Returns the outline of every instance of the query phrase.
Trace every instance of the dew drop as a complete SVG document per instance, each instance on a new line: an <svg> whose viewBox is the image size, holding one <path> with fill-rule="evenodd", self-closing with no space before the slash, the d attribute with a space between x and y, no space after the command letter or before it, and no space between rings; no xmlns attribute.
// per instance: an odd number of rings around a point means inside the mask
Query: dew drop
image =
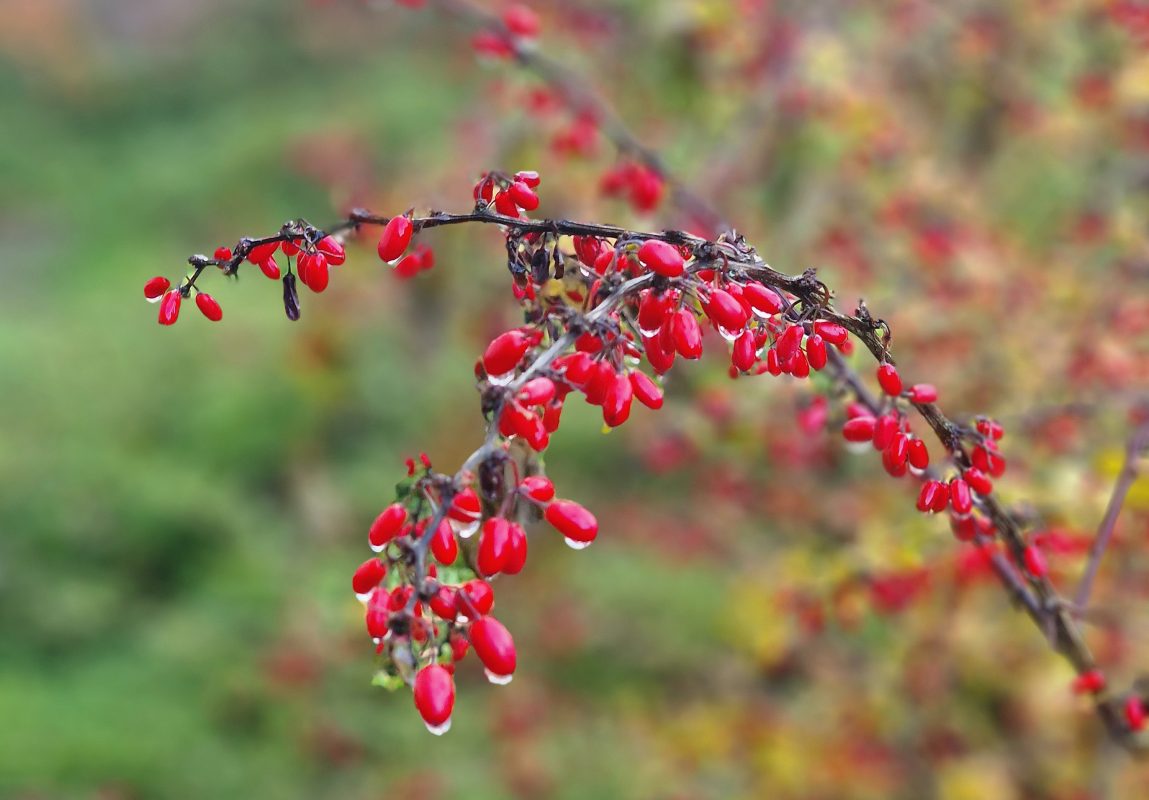
<svg viewBox="0 0 1149 800"><path fill-rule="evenodd" d="M484 669L485 674L489 682L496 685L507 685L513 680L513 674L503 675L497 675L488 669Z"/></svg>
<svg viewBox="0 0 1149 800"><path fill-rule="evenodd" d="M369 546L372 551L376 553L382 552L386 547L386 543L381 544L377 545L369 542Z"/></svg>
<svg viewBox="0 0 1149 800"><path fill-rule="evenodd" d="M474 535L478 530L480 526L479 520L477 519L470 523L462 523L453 519L451 522L452 527L457 535L462 539L467 539Z"/></svg>
<svg viewBox="0 0 1149 800"><path fill-rule="evenodd" d="M425 722L425 725L428 731L434 735L441 736L450 730L451 726L451 720L449 717L446 721L439 725L433 725Z"/></svg>
<svg viewBox="0 0 1149 800"><path fill-rule="evenodd" d="M163 294L160 295L153 298L145 298L148 303L151 304L158 303L163 298Z"/></svg>
<svg viewBox="0 0 1149 800"><path fill-rule="evenodd" d="M515 373L512 369L512 371L498 375L488 375L488 380L492 385L499 386L505 386L512 382L515 376Z"/></svg>
<svg viewBox="0 0 1149 800"><path fill-rule="evenodd" d="M588 541L578 541L565 536L564 540L567 546L575 550L583 550L590 546L592 542Z"/></svg>
<svg viewBox="0 0 1149 800"><path fill-rule="evenodd" d="M742 329L735 332L727 329L720 325L715 325L715 327L722 338L728 342L733 342L739 338L743 331Z"/></svg>
<svg viewBox="0 0 1149 800"><path fill-rule="evenodd" d="M662 328L657 328L652 330L648 330L639 326L639 333L643 338L648 339L660 334Z"/></svg>
<svg viewBox="0 0 1149 800"><path fill-rule="evenodd" d="M919 469L909 464L909 470L910 474L916 477L919 477L925 474L925 470Z"/></svg>
<svg viewBox="0 0 1149 800"><path fill-rule="evenodd" d="M360 602L364 604L368 603L372 595L374 590L364 593L355 593L356 599Z"/></svg>

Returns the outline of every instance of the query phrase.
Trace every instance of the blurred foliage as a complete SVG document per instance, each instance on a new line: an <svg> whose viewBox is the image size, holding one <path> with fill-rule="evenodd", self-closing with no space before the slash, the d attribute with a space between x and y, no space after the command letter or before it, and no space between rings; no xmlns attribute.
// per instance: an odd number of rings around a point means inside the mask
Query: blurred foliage
<svg viewBox="0 0 1149 800"><path fill-rule="evenodd" d="M349 2L156 3L0 1L0 237L0 796L21 798L314 797L909 798L1087 798L1144 796L1149 773L1109 749L1086 705L1067 692L1070 673L996 586L954 579L961 552L941 523L913 513L913 492L795 421L810 387L727 379L720 357L670 376L668 409L604 437L593 414L574 407L546 460L563 494L592 504L604 527L597 546L575 556L539 531L527 571L499 588L499 612L518 638L522 667L510 688L489 688L475 670L463 670L454 730L441 740L426 736L406 695L372 688L370 647L348 585L370 518L389 499L404 457L425 448L443 469L462 460L481 436L470 366L486 337L514 318L497 240L483 232L435 231L437 268L404 284L358 249L297 325L283 320L276 293L254 276L212 290L226 311L219 326L192 317L161 331L138 295L147 276L176 273L183 258L303 215L321 224L355 202L387 213L408 207L465 208L471 179L484 167L540 168L545 212L654 226L690 225L668 209L642 220L596 193L611 152L568 161L547 147L565 117L524 108L532 80L501 64L475 69L463 28L428 13ZM849 3L748 0L539 1L547 47L605 89L625 119L784 270L816 266L847 307L860 295L894 327L894 348L908 377L936 382L951 413L988 413L1005 421L1011 470L1000 491L1070 537L1087 534L1100 518L1128 427L1126 412L1149 376L1149 202L1149 49L1121 3L1044 0ZM1149 488L1136 484L1099 589L1091 641L1116 684L1127 685L1149 661L1146 542ZM1061 585L1072 587L1080 558L1052 553Z"/></svg>

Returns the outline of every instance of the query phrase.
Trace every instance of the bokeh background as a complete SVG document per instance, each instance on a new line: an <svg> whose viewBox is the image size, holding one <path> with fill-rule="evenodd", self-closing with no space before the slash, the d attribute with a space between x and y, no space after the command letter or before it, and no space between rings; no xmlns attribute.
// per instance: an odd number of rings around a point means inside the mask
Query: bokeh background
<svg viewBox="0 0 1149 800"><path fill-rule="evenodd" d="M452 470L482 438L470 367L488 336L517 319L493 231L429 231L436 268L404 282L359 247L295 325L284 320L277 287L250 272L236 283L208 282L226 316L211 326L188 303L177 326L161 330L139 290L150 275L181 276L185 257L304 216L321 225L355 202L392 214L410 207L464 209L481 169L540 169L544 212L648 226L692 225L668 203L641 215L597 188L617 158L605 140L570 148L573 119L520 70L474 59L465 24L387 2L8 0L0 3L0 733L0 796L18 798L383 798L1088 798L1145 796L1149 771L1108 746L1086 702L1068 692L1071 674L945 528L913 511L914 488L881 476L873 456L850 456L808 410L816 384L728 378L717 338L713 358L670 375L667 408L604 436L592 409L570 408L546 462L562 493L591 505L603 526L597 546L576 555L540 528L524 574L499 586L498 612L518 639L521 667L509 688L492 687L466 662L452 732L438 740L425 733L407 693L372 687L372 655L348 576L365 555L365 530L418 450ZM992 414L1006 423L1010 472L998 491L1030 514L1061 586L1074 586L1083 545L1100 516L1148 375L1149 10L1137 2L1045 0L838 2L795 0L538 1L546 50L582 73L698 193L711 199L778 269L817 268L848 309L860 296L894 327L894 349L908 378L935 382L951 415ZM1116 685L1128 686L1149 663L1148 485L1135 484L1098 590L1088 636Z"/></svg>

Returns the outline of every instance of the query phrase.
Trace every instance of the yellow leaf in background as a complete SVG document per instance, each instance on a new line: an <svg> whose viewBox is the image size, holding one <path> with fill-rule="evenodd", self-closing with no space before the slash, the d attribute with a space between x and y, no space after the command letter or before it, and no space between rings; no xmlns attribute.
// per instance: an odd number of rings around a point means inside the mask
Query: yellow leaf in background
<svg viewBox="0 0 1149 800"><path fill-rule="evenodd" d="M1124 106L1140 106L1149 103L1149 53L1138 58L1133 59L1119 75L1116 84L1116 95L1119 103Z"/></svg>
<svg viewBox="0 0 1149 800"><path fill-rule="evenodd" d="M982 758L970 758L947 765L938 776L939 796L940 800L1008 800L1018 797L1010 774L1008 761L984 757Z"/></svg>

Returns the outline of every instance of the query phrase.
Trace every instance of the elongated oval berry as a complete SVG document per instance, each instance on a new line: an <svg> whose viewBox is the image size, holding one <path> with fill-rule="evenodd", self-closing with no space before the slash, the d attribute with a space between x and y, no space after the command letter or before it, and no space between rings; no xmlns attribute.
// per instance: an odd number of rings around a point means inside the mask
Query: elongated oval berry
<svg viewBox="0 0 1149 800"><path fill-rule="evenodd" d="M538 35L540 28L540 22L536 13L530 8L521 4L514 4L505 9L502 15L503 22L509 31L516 36L530 38Z"/></svg>
<svg viewBox="0 0 1149 800"><path fill-rule="evenodd" d="M639 328L648 335L656 331L661 327L670 311L670 293L658 293L652 290L646 290L641 295L638 312L638 320Z"/></svg>
<svg viewBox="0 0 1149 800"><path fill-rule="evenodd" d="M494 593L492 587L486 581L479 579L473 579L463 584L458 591L457 600L459 612L473 619L475 614L482 616L488 614L494 606Z"/></svg>
<svg viewBox="0 0 1149 800"><path fill-rule="evenodd" d="M490 342L482 357L484 367L488 374L493 377L503 376L512 372L518 364L531 345L531 339L522 330L514 329L501 334Z"/></svg>
<svg viewBox="0 0 1149 800"><path fill-rule="evenodd" d="M733 366L740 372L747 372L753 367L757 359L754 335L751 331L745 330L735 341L732 349L731 360Z"/></svg>
<svg viewBox="0 0 1149 800"><path fill-rule="evenodd" d="M507 550L502 567L502 572L511 576L519 573L525 565L528 551L528 545L526 533L521 526L513 522L508 525L508 537Z"/></svg>
<svg viewBox="0 0 1149 800"><path fill-rule="evenodd" d="M253 246L248 252L247 259L250 263L259 264L264 261L273 256L281 243L277 240Z"/></svg>
<svg viewBox="0 0 1149 800"><path fill-rule="evenodd" d="M879 366L877 370L877 377L879 384L884 392L888 395L897 397L902 393L902 382L899 374L895 366L891 364L885 363Z"/></svg>
<svg viewBox="0 0 1149 800"><path fill-rule="evenodd" d="M810 367L815 370L821 370L826 366L828 358L826 344L823 338L820 334L815 334L807 338L806 345L806 351Z"/></svg>
<svg viewBox="0 0 1149 800"><path fill-rule="evenodd" d="M516 653L512 635L495 617L485 616L472 623L469 633L469 637L472 647L489 674L498 677L505 677L513 674L516 668Z"/></svg>
<svg viewBox="0 0 1149 800"><path fill-rule="evenodd" d="M925 470L929 465L929 455L928 448L924 440L919 438L915 438L909 441L907 458L911 467L917 470Z"/></svg>
<svg viewBox="0 0 1149 800"><path fill-rule="evenodd" d="M954 512L960 516L968 515L972 509L972 498L969 485L965 480L958 478L954 478L950 483L950 494L951 502Z"/></svg>
<svg viewBox="0 0 1149 800"><path fill-rule="evenodd" d="M538 502L546 502L553 499L555 492L553 482L544 476L538 475L525 477L519 486L520 490L530 498Z"/></svg>
<svg viewBox="0 0 1149 800"><path fill-rule="evenodd" d="M206 318L210 321L216 322L222 320L222 310L218 302L207 293L197 292L195 300L197 307Z"/></svg>
<svg viewBox="0 0 1149 800"><path fill-rule="evenodd" d="M477 564L480 572L485 578L499 573L502 569L508 552L509 536L509 525L505 519L495 517L487 520L484 524L480 537L477 558Z"/></svg>
<svg viewBox="0 0 1149 800"><path fill-rule="evenodd" d="M965 481L974 492L981 495L989 495L992 491L992 483L988 477L982 472L974 467L965 471L963 474Z"/></svg>
<svg viewBox="0 0 1149 800"><path fill-rule="evenodd" d="M280 269L274 258L270 256L257 264L263 274L270 279L274 280L278 280L281 275Z"/></svg>
<svg viewBox="0 0 1149 800"><path fill-rule="evenodd" d="M672 333L675 350L685 359L696 359L700 357L703 349L701 329L693 313L688 308L681 308L666 323L672 326Z"/></svg>
<svg viewBox="0 0 1149 800"><path fill-rule="evenodd" d="M1137 695L1133 695L1128 698L1123 708L1126 721L1130 729L1136 733L1144 729L1146 724L1146 714L1143 699Z"/></svg>
<svg viewBox="0 0 1149 800"><path fill-rule="evenodd" d="M597 521L593 514L584 507L573 501L560 499L552 502L547 508L544 515L546 520L567 539L579 543L590 543L596 538L598 529Z"/></svg>
<svg viewBox="0 0 1149 800"><path fill-rule="evenodd" d="M374 521L369 530L369 543L376 547L382 547L399 533L407 519L407 512L404 506L398 503L393 503L383 510Z"/></svg>
<svg viewBox="0 0 1149 800"><path fill-rule="evenodd" d="M315 246L318 252L324 255L329 265L338 266L345 262L346 255L344 246L331 236L327 235L318 241Z"/></svg>
<svg viewBox="0 0 1149 800"><path fill-rule="evenodd" d="M449 521L443 519L432 538L430 544L431 551L438 562L445 565L454 564L458 554L458 545Z"/></svg>
<svg viewBox="0 0 1149 800"><path fill-rule="evenodd" d="M888 447L899 430L899 422L897 417L890 414L886 414L876 420L874 434L872 438L872 445L876 450L883 451Z"/></svg>
<svg viewBox="0 0 1149 800"><path fill-rule="evenodd" d="M731 333L735 333L744 328L747 321L747 314L741 303L731 294L721 289L715 289L711 292L709 300L704 307L705 311L715 325L721 330Z"/></svg>
<svg viewBox="0 0 1149 800"><path fill-rule="evenodd" d="M918 510L924 513L933 513L937 500L937 496L942 491L943 485L940 481L934 480L928 480L923 483L919 495L916 506Z"/></svg>
<svg viewBox="0 0 1149 800"><path fill-rule="evenodd" d="M440 586L431 597L428 604L435 615L445 620L452 621L457 618L458 613L455 588L447 586Z"/></svg>
<svg viewBox="0 0 1149 800"><path fill-rule="evenodd" d="M803 325L791 325L778 338L775 346L780 360L783 364L791 362L798 352L804 333Z"/></svg>
<svg viewBox="0 0 1149 800"><path fill-rule="evenodd" d="M518 397L519 401L525 405L529 406L544 405L555 397L556 388L552 380L546 377L538 377L529 381L519 390Z"/></svg>
<svg viewBox="0 0 1149 800"><path fill-rule="evenodd" d="M617 427L623 424L629 417L633 395L633 389L629 377L625 374L620 373L614 375L605 392L602 405L604 422L611 427Z"/></svg>
<svg viewBox="0 0 1149 800"><path fill-rule="evenodd" d="M824 320L819 320L814 322L814 332L819 335L827 342L836 346L841 346L848 340L849 332L845 327L837 323Z"/></svg>
<svg viewBox="0 0 1149 800"><path fill-rule="evenodd" d="M438 664L431 664L420 670L415 677L413 696L415 705L427 728L433 735L442 735L449 730L455 698L455 689L453 677L446 668Z"/></svg>
<svg viewBox="0 0 1149 800"><path fill-rule="evenodd" d="M377 249L379 258L385 262L391 262L403 255L410 243L413 233L413 225L406 216L400 215L391 218L385 226L380 238Z"/></svg>
<svg viewBox="0 0 1149 800"><path fill-rule="evenodd" d="M769 316L780 312L783 306L781 298L775 291L757 282L748 282L743 287L743 297L753 309L763 316Z"/></svg>
<svg viewBox="0 0 1149 800"><path fill-rule="evenodd" d="M651 378L641 371L635 370L628 375L631 383L634 395L642 404L653 410L659 410L663 404L663 393L661 389Z"/></svg>
<svg viewBox="0 0 1149 800"><path fill-rule="evenodd" d="M353 591L357 594L364 595L373 590L386 575L386 565L375 556L366 560L358 567L353 575L352 584Z"/></svg>
<svg viewBox="0 0 1149 800"><path fill-rule="evenodd" d="M860 416L847 420L844 424L842 430L843 437L848 441L857 443L864 442L869 442L873 439L877 422L875 418L870 416Z"/></svg>
<svg viewBox="0 0 1149 800"><path fill-rule="evenodd" d="M476 521L481 514L481 502L475 490L468 486L455 496L447 515L451 519L461 522L467 523Z"/></svg>
<svg viewBox="0 0 1149 800"><path fill-rule="evenodd" d="M1037 546L1030 544L1025 547L1023 551L1024 566L1029 574L1035 577L1043 577L1047 575L1048 569L1044 555Z"/></svg>
<svg viewBox="0 0 1149 800"><path fill-rule="evenodd" d="M518 206L525 210L529 211L537 209L539 202L538 196L525 182L515 181L509 188L507 193L512 201Z"/></svg>
<svg viewBox="0 0 1149 800"><path fill-rule="evenodd" d="M169 326L175 323L178 318L181 301L181 293L177 290L170 290L163 295L160 305L158 318L159 324Z"/></svg>
<svg viewBox="0 0 1149 800"><path fill-rule="evenodd" d="M638 251L637 255L640 262L651 271L664 277L673 278L681 276L684 272L685 259L676 247L660 240L651 239L644 242Z"/></svg>
<svg viewBox="0 0 1149 800"><path fill-rule="evenodd" d="M156 276L146 282L144 289L144 294L146 299L153 301L161 297L171 286L170 280L162 276Z"/></svg>
<svg viewBox="0 0 1149 800"><path fill-rule="evenodd" d="M913 403L926 404L936 402L938 395L936 387L930 384L915 384L909 389L910 399Z"/></svg>

